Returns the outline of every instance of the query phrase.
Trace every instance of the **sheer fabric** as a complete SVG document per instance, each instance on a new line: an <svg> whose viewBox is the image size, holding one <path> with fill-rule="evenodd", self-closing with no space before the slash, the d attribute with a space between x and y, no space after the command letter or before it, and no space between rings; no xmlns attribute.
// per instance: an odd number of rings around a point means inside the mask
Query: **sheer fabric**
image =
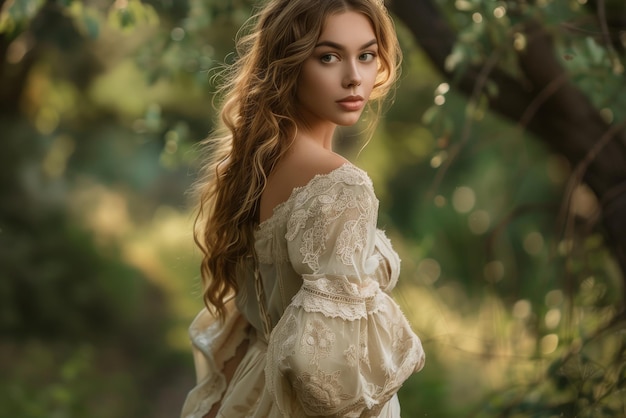
<svg viewBox="0 0 626 418"><path fill-rule="evenodd" d="M423 367L425 358L419 338L414 333L398 306L388 294L395 287L401 262L383 231L376 228L378 204L370 180L364 171L346 163L330 173L316 176L305 186L295 189L288 200L275 208L272 217L260 224L255 233L255 247L265 298L271 334L266 338L254 283L254 268L239 278L240 291L235 299L228 302L226 322L216 321L203 309L190 328L198 381L185 402L182 418L201 418L221 398L220 417L251 417L266 418L318 416L341 417L400 417L396 391L409 376ZM246 339L250 341L249 349L228 385L220 371L224 363L233 356L238 345Z"/></svg>

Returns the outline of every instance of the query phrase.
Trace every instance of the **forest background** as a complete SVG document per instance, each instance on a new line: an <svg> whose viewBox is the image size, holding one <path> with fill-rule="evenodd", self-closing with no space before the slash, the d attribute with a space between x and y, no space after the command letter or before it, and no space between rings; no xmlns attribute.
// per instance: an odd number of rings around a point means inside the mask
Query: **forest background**
<svg viewBox="0 0 626 418"><path fill-rule="evenodd" d="M387 230L403 260L401 282L394 293L426 347L427 367L405 384L400 393L404 417L626 417L626 340L624 308L626 257L626 82L624 71L626 36L626 6L622 0L395 0L389 4L406 58L395 99L371 142L364 149L360 127L340 130L339 151L370 173L381 202L380 225ZM198 268L199 256L192 239L193 204L187 192L200 166L196 146L212 129L215 118L213 100L220 67L233 60L235 32L251 13L253 2L247 0L0 0L0 417L175 417L195 378L186 327L202 306Z"/></svg>

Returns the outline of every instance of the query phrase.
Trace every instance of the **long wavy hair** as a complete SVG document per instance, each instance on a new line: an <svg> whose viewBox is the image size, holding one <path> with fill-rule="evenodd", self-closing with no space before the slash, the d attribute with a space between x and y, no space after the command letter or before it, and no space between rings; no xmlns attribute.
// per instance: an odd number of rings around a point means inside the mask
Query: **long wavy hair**
<svg viewBox="0 0 626 418"><path fill-rule="evenodd" d="M198 209L194 227L194 238L203 255L201 265L204 301L209 311L223 319L225 312L225 299L238 291L237 276L242 274L254 252L253 232L259 221L259 202L268 177L277 163L290 147L298 130L296 91L302 64L312 53L322 30L326 16L350 10L362 13L371 21L379 46L378 59L378 74L369 103L379 103L389 92L397 76L401 55L393 23L381 0L269 0L244 26L238 35L235 62L226 69L218 94L222 98L219 127L202 145L206 154L206 160L195 189L198 199ZM370 111L379 112L381 106L374 106Z"/></svg>

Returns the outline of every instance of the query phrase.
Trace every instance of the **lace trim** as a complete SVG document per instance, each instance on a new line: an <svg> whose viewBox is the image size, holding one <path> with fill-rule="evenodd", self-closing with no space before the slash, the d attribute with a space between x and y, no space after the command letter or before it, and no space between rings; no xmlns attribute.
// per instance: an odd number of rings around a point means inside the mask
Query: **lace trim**
<svg viewBox="0 0 626 418"><path fill-rule="evenodd" d="M301 206L313 197L326 193L325 197L320 195L319 203L333 203L334 199L329 195L337 191L330 191L336 184L357 185L363 185L368 186L373 197L372 182L364 171L350 164L346 163L328 173L315 175L306 185L294 188L288 199L275 207L271 216L260 224L255 231L255 238L258 258L261 263L284 262L290 261L285 245L276 243L275 237L287 223L292 224L305 223L313 214L304 209L293 209ZM309 233L309 239L314 240L318 238L315 234L323 233L323 228ZM350 197L345 195L343 204L346 209L355 203L346 200ZM367 232L361 222L359 226L359 238ZM347 231L343 240L349 242L350 235ZM335 210L342 210L339 206L343 203L335 203ZM349 252L341 256L348 262ZM371 203L367 201L366 205L371 207Z"/></svg>
<svg viewBox="0 0 626 418"><path fill-rule="evenodd" d="M285 237L288 241L293 241L301 235L300 253L302 257L301 263L307 265L312 272L316 273L320 271L320 258L327 248L328 243L334 244L336 257L343 265L353 266L358 254L363 252L367 243L369 230L375 230L378 203L371 186L371 181L360 172L344 176L341 181L348 185L360 185L366 187L334 187L341 182L328 178L320 179L315 186L309 188L298 196L297 200L303 199L295 208L288 221ZM330 236L331 225L344 219L336 239Z"/></svg>
<svg viewBox="0 0 626 418"><path fill-rule="evenodd" d="M265 371L268 391L274 395L281 394L292 396L289 387L293 388L301 406L307 415L337 417L375 417L408 377L423 366L424 356L419 338L412 332L406 319L398 310L390 309L390 315L382 315L371 319L380 333L378 337L368 331L367 322L355 327L344 327L317 317L309 317L301 312L295 317L288 308L287 320L279 322L269 342ZM288 416L297 416L289 411L282 411ZM343 359L349 367L339 366ZM374 357L370 365L369 359L370 353ZM354 382L359 382L359 388L354 387ZM374 349L368 354L370 345Z"/></svg>
<svg viewBox="0 0 626 418"><path fill-rule="evenodd" d="M321 214L334 219L349 209L356 209L361 213L371 213L374 205L377 210L378 202L369 201L374 194L371 184L366 177L355 178L350 175L336 180L329 178L322 178L308 189L303 191L297 196L295 208L288 221L286 238L291 241L296 237L299 231L305 227L308 220ZM354 189L343 188L338 190L333 187L341 183L351 186L364 186L368 193L361 193L356 195ZM310 201L309 208L303 206ZM366 196L370 198L362 199Z"/></svg>
<svg viewBox="0 0 626 418"><path fill-rule="evenodd" d="M330 318L339 318L349 321L353 321L365 318L369 315L384 311L386 304L381 300L383 296L376 281L369 280L365 286L359 287L349 282L343 277L337 277L329 278L323 277L316 280L305 279L300 291L292 299L291 306L303 309L307 312L316 312Z"/></svg>
<svg viewBox="0 0 626 418"><path fill-rule="evenodd" d="M364 171L349 163L345 163L328 173L317 174L306 184L302 186L294 188L287 200L280 203L274 207L272 215L267 219L260 223L255 231L258 238L262 238L271 237L271 232L276 224L282 222L283 217L280 215L288 209L290 203L294 200L303 192L310 188L320 188L316 183L324 183L330 181L336 183L341 181L347 184L357 184L354 179L358 177L366 183L372 185L371 180Z"/></svg>

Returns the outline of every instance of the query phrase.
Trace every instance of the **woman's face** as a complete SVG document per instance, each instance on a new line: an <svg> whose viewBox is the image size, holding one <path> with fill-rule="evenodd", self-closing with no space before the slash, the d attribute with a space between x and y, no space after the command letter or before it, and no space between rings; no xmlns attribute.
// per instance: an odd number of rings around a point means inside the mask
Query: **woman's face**
<svg viewBox="0 0 626 418"><path fill-rule="evenodd" d="M374 86L378 71L378 43L371 23L365 15L351 10L331 15L327 17L320 36L312 55L303 63L297 90L297 104L299 112L307 126L314 127L326 124L348 126L357 122L370 95Z"/></svg>

